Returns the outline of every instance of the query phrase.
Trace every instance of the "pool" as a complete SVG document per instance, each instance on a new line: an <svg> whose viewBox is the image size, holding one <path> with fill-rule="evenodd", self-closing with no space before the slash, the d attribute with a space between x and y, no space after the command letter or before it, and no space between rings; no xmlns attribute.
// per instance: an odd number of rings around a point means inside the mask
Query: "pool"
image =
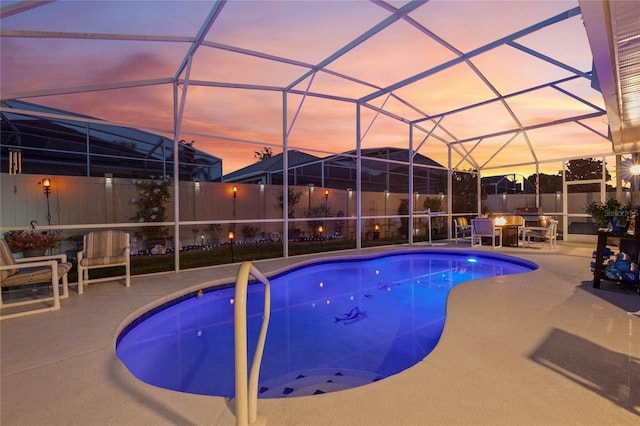
<svg viewBox="0 0 640 426"><path fill-rule="evenodd" d="M403 371L426 357L436 347L444 326L448 293L455 285L474 279L527 272L538 268L534 263L509 256L475 252L430 249L422 251L407 251L375 256L323 261L291 269L270 278L272 311L259 380L259 398L276 398L326 393L372 383ZM191 293L153 310L134 321L119 334L116 345L116 354L133 375L144 382L163 388L189 393L233 397L235 393L234 373L233 286ZM249 351L251 359L262 320L264 287L260 285L249 285L247 306Z"/></svg>

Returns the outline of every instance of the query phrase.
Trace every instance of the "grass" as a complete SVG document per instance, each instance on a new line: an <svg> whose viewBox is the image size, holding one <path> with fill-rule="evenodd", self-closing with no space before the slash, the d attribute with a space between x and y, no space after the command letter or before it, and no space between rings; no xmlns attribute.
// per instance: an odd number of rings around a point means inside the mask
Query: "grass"
<svg viewBox="0 0 640 426"><path fill-rule="evenodd" d="M283 244L279 242L256 242L254 243L236 244L232 246L227 244L208 248L198 248L191 250L186 250L180 253L180 270L202 267L272 258L278 258L283 256ZM357 241L348 239L335 239L331 240L318 240L294 242L289 242L289 256L295 256L315 253L355 249ZM174 267L175 254L171 253L163 255L136 255L131 257L131 274L136 275L172 271ZM362 240L362 247L368 247L403 244L407 243L407 237L396 236L377 240ZM124 267L103 268L90 270L91 279L123 275ZM77 282L77 268L75 264L69 274L69 282ZM425 241L417 238L413 241Z"/></svg>

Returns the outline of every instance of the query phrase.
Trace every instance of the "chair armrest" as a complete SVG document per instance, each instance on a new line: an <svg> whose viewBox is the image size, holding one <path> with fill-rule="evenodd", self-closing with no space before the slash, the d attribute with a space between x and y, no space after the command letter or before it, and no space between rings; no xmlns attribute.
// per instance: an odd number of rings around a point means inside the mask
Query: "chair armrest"
<svg viewBox="0 0 640 426"><path fill-rule="evenodd" d="M10 265L0 265L0 270L5 270L20 269L47 266L53 268L57 267L59 261L55 260L47 260L45 261L34 261L18 263ZM32 258L26 258L29 259L34 259Z"/></svg>
<svg viewBox="0 0 640 426"><path fill-rule="evenodd" d="M525 226L521 228L523 228L523 231L543 231L550 230L550 228L548 227L537 227Z"/></svg>
<svg viewBox="0 0 640 426"><path fill-rule="evenodd" d="M16 263L32 262L37 261L49 260L56 259L61 260L59 261L63 263L67 262L67 258L66 254L55 254L53 255L48 255L23 258L15 259Z"/></svg>

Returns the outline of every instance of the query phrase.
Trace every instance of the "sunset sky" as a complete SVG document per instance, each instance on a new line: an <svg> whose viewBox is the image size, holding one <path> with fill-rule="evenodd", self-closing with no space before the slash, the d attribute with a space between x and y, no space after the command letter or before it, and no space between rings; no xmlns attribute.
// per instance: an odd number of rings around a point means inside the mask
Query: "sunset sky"
<svg viewBox="0 0 640 426"><path fill-rule="evenodd" d="M451 162L462 170L486 166L488 175L509 172L532 174L535 168L521 165L539 159L542 172L556 173L561 163L546 160L611 152L601 94L590 87L591 55L580 13L491 46L496 41L578 7L577 1L466 1L434 0L426 2L312 1L224 1L210 28L203 28L216 3L212 1L57 1L17 13L10 12L16 2L2 1L0 52L0 86L2 99L15 97L173 136L174 77L201 30L204 43L194 52L180 138L196 141L195 147L222 158L225 174L254 161L253 152L270 143L278 153L283 139L283 87L295 90L286 96L287 118L289 147L320 156L355 149L357 115L355 100L367 98L368 104L409 121L430 118L414 128L414 147L420 146L420 153L447 165L447 143L456 147ZM363 106L360 119L364 148L387 146L408 147L410 125ZM572 117L581 119L548 127L535 126ZM411 9L403 19L391 19L399 7ZM424 73L426 78L393 86ZM520 127L528 128L527 132L512 132Z"/></svg>

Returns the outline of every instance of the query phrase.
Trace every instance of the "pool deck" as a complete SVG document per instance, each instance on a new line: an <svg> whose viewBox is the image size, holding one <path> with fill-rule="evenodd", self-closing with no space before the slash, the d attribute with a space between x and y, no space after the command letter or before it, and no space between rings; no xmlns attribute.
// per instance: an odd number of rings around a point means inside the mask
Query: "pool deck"
<svg viewBox="0 0 640 426"><path fill-rule="evenodd" d="M509 254L536 262L541 268L531 273L483 279L461 284L452 290L447 303L447 316L443 335L436 349L414 367L373 384L334 393L286 399L259 400L258 409L270 425L632 425L640 425L640 297L634 290L603 281L602 289L592 289L589 264L595 244L559 242L556 250L521 248L469 248L468 242L448 243L451 248ZM240 265L236 264L171 274L133 277L130 289L117 282L90 285L80 297L72 286L70 299L63 300L60 311L0 321L1 354L0 405L2 426L25 425L234 425L233 402L221 398L179 393L150 386L135 379L114 355L115 335L127 318L142 307L166 295L200 283L232 281ZM266 274L310 257L254 262ZM394 246L385 250L408 249Z"/></svg>

